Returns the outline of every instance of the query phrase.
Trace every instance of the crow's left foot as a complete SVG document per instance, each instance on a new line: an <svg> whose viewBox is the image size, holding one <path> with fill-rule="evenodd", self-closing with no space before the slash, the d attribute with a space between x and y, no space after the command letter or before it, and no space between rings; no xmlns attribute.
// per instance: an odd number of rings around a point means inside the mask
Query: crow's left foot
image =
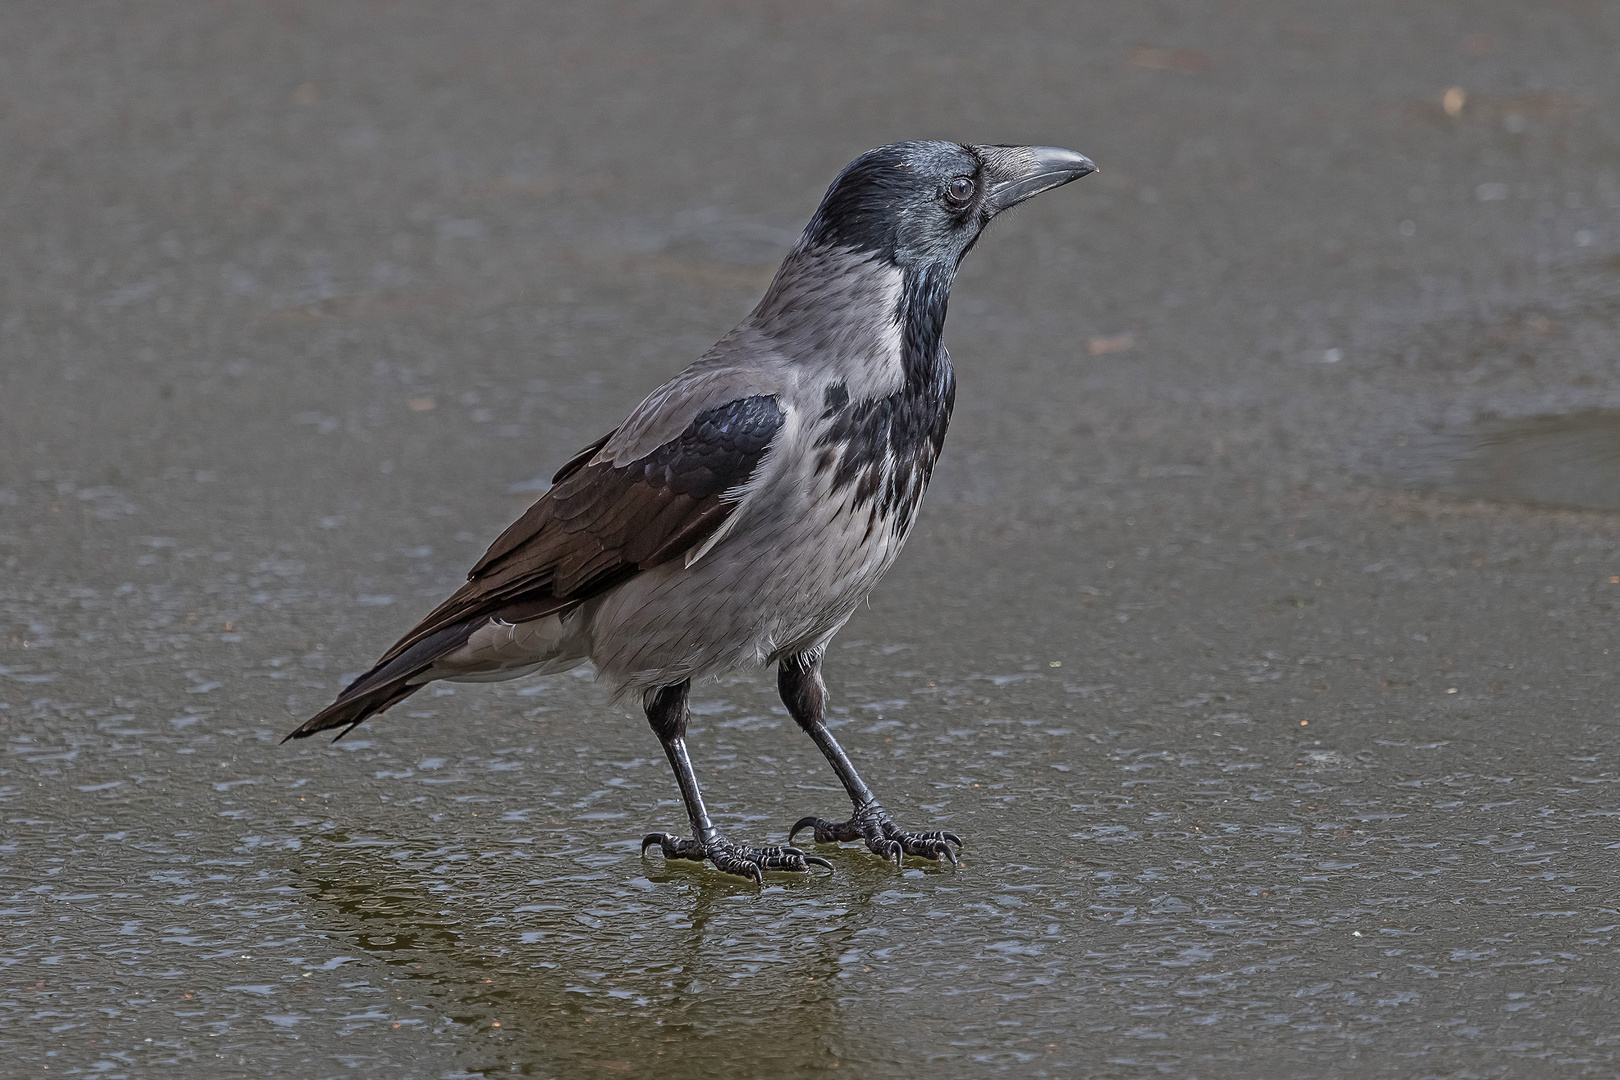
<svg viewBox="0 0 1620 1080"><path fill-rule="evenodd" d="M791 846L757 848L735 845L722 838L717 838L707 846L696 840L679 838L665 833L652 833L643 838L641 850L644 856L649 847L658 846L666 859L685 859L695 861L709 861L722 872L748 878L762 885L764 871L808 872L810 864L822 865L831 871L833 865L825 859L805 853Z"/></svg>
<svg viewBox="0 0 1620 1080"><path fill-rule="evenodd" d="M952 845L959 849L964 846L962 839L954 833L943 831L916 833L905 831L895 824L881 805L874 802L859 808L847 822L833 823L812 815L802 818L793 827L788 837L790 844L798 831L813 827L815 840L818 844L857 841L864 841L871 851L899 867L903 854L958 864L957 854Z"/></svg>

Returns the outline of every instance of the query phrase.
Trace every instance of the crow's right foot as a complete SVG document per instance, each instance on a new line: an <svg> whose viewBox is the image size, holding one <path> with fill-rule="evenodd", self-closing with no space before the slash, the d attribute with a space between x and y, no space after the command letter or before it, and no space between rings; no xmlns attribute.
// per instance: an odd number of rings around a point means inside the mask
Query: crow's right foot
<svg viewBox="0 0 1620 1080"><path fill-rule="evenodd" d="M748 878L762 885L765 871L808 872L811 863L834 869L827 859L805 853L791 846L756 848L735 845L720 837L707 846L697 840L680 838L664 833L651 833L642 840L642 856L650 847L658 846L666 859L685 859L695 861L709 861L722 872Z"/></svg>
<svg viewBox="0 0 1620 1080"><path fill-rule="evenodd" d="M813 828L815 842L822 843L864 841L871 851L899 867L903 855L907 855L958 864L957 852L950 845L964 846L961 838L954 833L943 831L916 833L905 831L895 824L881 805L874 802L858 809L847 822L830 823L813 815L802 818L790 829L789 842L804 828Z"/></svg>

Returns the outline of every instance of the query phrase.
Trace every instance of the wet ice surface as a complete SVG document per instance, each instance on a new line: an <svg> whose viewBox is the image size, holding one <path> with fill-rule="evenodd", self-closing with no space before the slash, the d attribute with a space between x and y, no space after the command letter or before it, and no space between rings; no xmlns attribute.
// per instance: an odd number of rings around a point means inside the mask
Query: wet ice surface
<svg viewBox="0 0 1620 1080"><path fill-rule="evenodd" d="M35 1034L34 1051L115 1070L238 1058L314 1069L385 1065L435 1076L525 1062L569 1072L585 1065L698 1071L717 1044L757 1054L758 1072L935 1061L947 1071L1066 1072L1105 1046L1117 1069L1219 1067L1258 1043L1305 1065L1401 1051L1481 1067L1502 1055L1608 1060L1611 945L1620 922L1611 898L1614 756L1603 743L1485 746L1468 736L1477 701L1430 708L1424 721L1289 710L1331 728L1328 739L1298 737L1247 711L1241 687L1305 683L1322 669L1279 658L1243 664L1227 689L1154 709L1017 664L982 678L892 680L893 700L855 704L840 731L908 817L969 834L964 868L893 870L850 848L829 878L774 877L765 889L636 856L640 831L677 823L680 812L649 734L572 685L527 698L505 687L463 726L395 723L332 748L278 750L274 731L212 711L166 717L155 701L97 708L30 693L8 725L8 859L16 888L5 900L10 1029ZM800 811L835 808L841 796L772 708L765 687L736 682L709 696L692 737L724 828L736 836L775 839Z"/></svg>
<svg viewBox="0 0 1620 1080"><path fill-rule="evenodd" d="M840 735L905 821L962 831L970 842L961 870L890 869L850 847L832 877L774 878L765 890L636 855L642 831L680 826L681 810L651 734L575 678L426 695L334 747L275 741L335 686L323 654L253 656L149 593L12 598L42 622L6 681L7 1030L30 1033L29 1052L131 1073L161 1062L270 1062L331 1072L359 1066L441 1076L521 1062L564 1075L584 1066L700 1072L717 1045L757 1055L759 1071L930 1063L944 1073L1223 1068L1258 1046L1301 1067L1404 1054L1486 1072L1505 1060L1609 1062L1612 977L1615 753L1605 728L1567 719L1611 678L1606 668L1520 675L1509 661L1453 664L1420 634L1394 638L1361 617L1448 573L1396 543L1352 585L1254 606L1235 650L1131 629L1172 602L1106 576L1023 613L1038 628L1078 615L1096 627L1091 656L975 652L1026 645L1019 631L956 625L921 642L859 633L916 631L926 612L882 603L830 658ZM837 786L758 677L702 688L692 741L721 824L736 838L777 840L799 814L840 809ZM1136 559L1172 570L1188 597L1218 592L1223 566L1150 539ZM161 623L167 605L175 617L148 645L73 641L137 619ZM1576 595L1539 614L1553 626L1582 617ZM948 559L901 582L967 573ZM1537 602L1540 584L1501 602L1505 612ZM1519 653L1479 629L1487 654ZM1261 543L1261 562L1302 549ZM281 635L280 614L247 623Z"/></svg>
<svg viewBox="0 0 1620 1080"><path fill-rule="evenodd" d="M1450 495L1573 509L1620 510L1620 413L1595 410L1575 413L1486 420L1459 429L1408 436L1397 453L1402 483Z"/></svg>
<svg viewBox="0 0 1620 1080"><path fill-rule="evenodd" d="M1182 11L1172 36L1145 5L951 16L924 33L898 8L776 22L752 13L538 16L533 8L380 25L369 9L208 16L183 8L93 41L61 14L9 12L0 96L19 210L0 218L0 349L0 1048L28 1074L545 1075L849 1072L865 1075L1234 1075L1612 1075L1616 1068L1617 788L1613 658L1620 518L1467 489L1363 481L1417 433L1495 431L1493 418L1613 416L1619 287L1613 11L1600 7L1530 17L1521 7L1388 7ZM916 132L1070 143L1105 170L1000 222L964 267L948 331L962 386L950 440L911 547L826 663L839 737L901 823L965 835L964 866L890 868L850 846L830 874L750 885L637 854L641 834L686 824L647 725L577 678L424 692L339 744L277 742L447 591L546 475L745 312L832 172L860 147ZM696 687L692 747L712 808L734 840L779 842L797 817L845 810L836 782L758 672ZM1458 116L1440 94L1455 81L1469 88ZM1608 444L1580 437L1596 477Z"/></svg>

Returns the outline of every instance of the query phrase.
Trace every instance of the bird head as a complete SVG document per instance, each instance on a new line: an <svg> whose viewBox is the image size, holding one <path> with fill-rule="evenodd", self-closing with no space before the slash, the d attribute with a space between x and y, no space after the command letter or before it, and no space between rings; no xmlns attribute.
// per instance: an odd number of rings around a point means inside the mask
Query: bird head
<svg viewBox="0 0 1620 1080"><path fill-rule="evenodd" d="M993 217L1034 196L1094 172L1097 167L1083 155L1067 149L1041 146L969 145L937 141L892 143L869 151L850 163L834 181L802 236L801 248L839 247L885 258L906 271L954 270Z"/></svg>

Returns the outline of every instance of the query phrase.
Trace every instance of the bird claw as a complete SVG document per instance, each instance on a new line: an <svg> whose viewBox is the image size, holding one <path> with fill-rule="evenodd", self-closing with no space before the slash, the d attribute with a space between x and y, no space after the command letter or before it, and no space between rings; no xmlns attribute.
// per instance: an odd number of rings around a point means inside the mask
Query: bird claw
<svg viewBox="0 0 1620 1080"><path fill-rule="evenodd" d="M686 859L699 862L706 858L707 852L703 845L695 840L684 839L665 833L651 833L644 837L641 846L641 854L644 858L649 847L659 846L665 859Z"/></svg>
<svg viewBox="0 0 1620 1080"><path fill-rule="evenodd" d="M960 866L957 850L965 846L961 838L952 832L940 831L914 833L903 830L893 822L882 807L874 803L860 809L847 822L833 823L812 815L800 819L789 832L790 844L798 832L811 827L817 844L864 841L870 850L899 867L905 854Z"/></svg>
<svg viewBox="0 0 1620 1080"><path fill-rule="evenodd" d="M694 861L709 861L722 872L750 879L757 884L762 884L765 871L807 873L812 863L833 871L832 863L821 857L807 854L793 846L774 846L755 848L736 845L720 837L708 845L694 839L686 839L663 833L652 833L643 838L641 849L643 858L650 847L658 846L666 859L682 859Z"/></svg>
<svg viewBox="0 0 1620 1080"><path fill-rule="evenodd" d="M814 815L809 815L796 822L789 834L788 840L791 844L798 832L806 828L813 828L815 842L819 844L855 841L863 839L859 829L853 820L835 824L824 820Z"/></svg>

